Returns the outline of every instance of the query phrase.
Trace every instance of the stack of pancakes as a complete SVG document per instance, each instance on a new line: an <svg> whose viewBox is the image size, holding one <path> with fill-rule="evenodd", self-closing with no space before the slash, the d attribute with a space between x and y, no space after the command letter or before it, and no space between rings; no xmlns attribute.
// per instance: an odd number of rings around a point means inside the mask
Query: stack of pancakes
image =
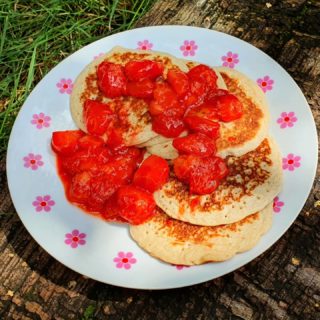
<svg viewBox="0 0 320 320"><path fill-rule="evenodd" d="M172 172L169 182L153 194L158 207L155 216L145 223L130 227L131 236L139 245L153 256L172 264L191 265L200 264L211 261L222 261L230 258L237 253L250 249L257 243L262 235L272 226L272 200L280 192L282 184L281 158L277 144L268 136L269 114L268 106L263 92L255 83L240 72L228 68L212 67L218 76L218 87L228 90L239 98L243 105L243 115L240 119L227 123L220 123L220 136L216 142L218 155L225 159L229 169L229 174L212 194L198 196L190 194L187 185L177 179ZM115 47L112 51L89 64L77 78L71 98L71 112L74 120L81 130L87 131L83 117L83 104L87 98L113 103L99 92L97 84L96 69L103 60L124 64L131 60L149 59L162 62L165 66L164 77L169 69L175 66L186 72L197 63L176 58L167 54L156 52L133 50ZM114 108L127 129L125 139L126 145L146 148L149 154L156 154L170 161L179 155L172 145L172 140L153 132L147 103L143 100L123 96L120 110L115 103Z"/></svg>

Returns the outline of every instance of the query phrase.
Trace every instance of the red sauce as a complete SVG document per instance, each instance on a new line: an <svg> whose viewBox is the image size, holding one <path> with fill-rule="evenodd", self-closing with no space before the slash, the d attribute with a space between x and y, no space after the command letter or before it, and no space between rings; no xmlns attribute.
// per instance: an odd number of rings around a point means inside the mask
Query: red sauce
<svg viewBox="0 0 320 320"><path fill-rule="evenodd" d="M72 179L72 176L66 172L63 168L64 157L62 156L57 156L56 161L57 168L58 174L64 187L66 197L69 202L78 207L84 212L109 222L117 222L121 223L125 222L122 218L118 216L114 216L113 218L108 218L103 214L103 210L96 210L98 209L93 207L88 203L82 203L76 202L70 197L69 192Z"/></svg>
<svg viewBox="0 0 320 320"><path fill-rule="evenodd" d="M228 171L224 161L214 155L216 151L215 140L219 135L219 125L215 120L228 122L239 118L242 113L242 106L237 97L224 90L219 90L216 83L217 75L208 67L202 64L192 68L186 73L173 68L169 70L167 79L163 78L164 65L160 62L148 60L131 60L124 66L104 61L97 68L96 87L91 89L112 100L104 104L101 99L93 100L85 98L84 105L84 119L89 135L77 130L54 132L52 136L52 148L56 152L58 173L63 184L68 201L90 214L108 221L125 222L138 225L153 216L156 205L152 195L154 191L161 188L169 179L169 167L165 160L156 156L151 156L139 167L143 157L143 150L125 146L124 135L135 136L140 129L129 122L130 112L142 111L141 118L147 114L152 123L152 129L163 136L175 138L172 145L181 153L174 163L174 170L178 178L190 185L190 191L199 194L211 193L217 188L219 181L227 175ZM213 109L214 119L206 119L201 112L203 107ZM199 197L190 202L192 211L199 205ZM189 130L190 134L183 138L176 138L185 130ZM144 111L147 103L149 113ZM187 114L193 110L193 116ZM143 121L138 121L140 125L144 125ZM107 141L101 140L102 135Z"/></svg>

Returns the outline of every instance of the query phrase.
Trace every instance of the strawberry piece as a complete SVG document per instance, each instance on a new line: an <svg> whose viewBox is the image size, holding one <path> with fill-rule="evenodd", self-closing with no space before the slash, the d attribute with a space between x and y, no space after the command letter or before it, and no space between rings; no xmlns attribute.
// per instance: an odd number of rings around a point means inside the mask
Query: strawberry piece
<svg viewBox="0 0 320 320"><path fill-rule="evenodd" d="M195 107L201 104L204 100L207 93L207 88L206 83L198 81L199 80L190 80L190 91L184 96L183 100L182 100L185 107L185 108L194 107Z"/></svg>
<svg viewBox="0 0 320 320"><path fill-rule="evenodd" d="M188 76L183 72L176 68L174 68L169 70L167 76L167 80L170 85L176 93L179 98L181 98L185 96L190 89Z"/></svg>
<svg viewBox="0 0 320 320"><path fill-rule="evenodd" d="M207 89L207 91L211 90L215 90L217 87L217 83L216 83L218 78L216 74L212 69L205 65L201 64L197 66L196 66L189 70L188 74L188 78L192 81L196 81L201 83L205 85Z"/></svg>
<svg viewBox="0 0 320 320"><path fill-rule="evenodd" d="M219 130L220 126L218 122L214 122L210 120L196 116L188 116L184 118L184 122L188 127L190 129L193 131L202 133L211 138L216 139L219 135Z"/></svg>
<svg viewBox="0 0 320 320"><path fill-rule="evenodd" d="M84 203L90 198L91 192L91 185L90 187L91 176L89 172L82 172L77 174L72 178L70 187L68 191L69 200L80 203Z"/></svg>
<svg viewBox="0 0 320 320"><path fill-rule="evenodd" d="M119 214L119 209L117 205L117 198L115 193L114 195L110 197L106 203L103 211L102 212L103 217L108 221L126 222L126 220L120 217Z"/></svg>
<svg viewBox="0 0 320 320"><path fill-rule="evenodd" d="M115 149L124 147L124 143L123 132L122 128L114 126L108 132L108 136L106 144L111 148Z"/></svg>
<svg viewBox="0 0 320 320"><path fill-rule="evenodd" d="M228 94L226 95L218 96L213 99L211 99L210 103L215 103L218 115L220 120L225 122L229 122L238 119L242 116L243 112L243 108L242 104L236 96L232 94Z"/></svg>
<svg viewBox="0 0 320 320"><path fill-rule="evenodd" d="M188 184L190 188L190 192L196 194L208 194L213 192L219 185L220 180L227 176L228 172L228 169L223 159L215 156L205 157L201 157L194 155L184 155L180 156L174 160L174 172L178 179Z"/></svg>
<svg viewBox="0 0 320 320"><path fill-rule="evenodd" d="M167 83L156 83L156 85L153 94L154 99L150 102L149 107L149 111L152 116L156 116L166 112L171 109L179 109L179 104L176 93L173 91Z"/></svg>
<svg viewBox="0 0 320 320"><path fill-rule="evenodd" d="M174 139L172 143L175 148L179 151L179 154L192 154L202 156L209 156L213 155L216 151L216 149L214 141L205 135L201 133L196 133L194 134L190 134L187 136Z"/></svg>
<svg viewBox="0 0 320 320"><path fill-rule="evenodd" d="M95 135L103 135L111 124L116 120L116 116L109 107L108 104L102 103L98 101L87 99L84 105L84 117L87 129L90 134Z"/></svg>
<svg viewBox="0 0 320 320"><path fill-rule="evenodd" d="M209 103L210 104L211 99L214 99L215 97L229 94L229 91L224 89L220 89L216 88L217 89L211 90L209 91L205 99L205 101Z"/></svg>
<svg viewBox="0 0 320 320"><path fill-rule="evenodd" d="M148 60L139 60L137 61L130 61L126 64L124 68L127 78L131 81L139 81L147 79L152 80L153 80L159 76L162 75L163 69L163 65L160 63L154 61Z"/></svg>
<svg viewBox="0 0 320 320"><path fill-rule="evenodd" d="M99 88L103 94L110 98L120 97L126 93L126 86L127 80L125 76L124 69L120 64L116 64L105 61L101 62L97 69L98 84Z"/></svg>
<svg viewBox="0 0 320 320"><path fill-rule="evenodd" d="M135 225L143 223L154 215L156 205L152 195L144 190L134 186L123 186L118 189L116 197L117 197L117 205L119 209L119 215L131 224Z"/></svg>
<svg viewBox="0 0 320 320"><path fill-rule="evenodd" d="M190 191L192 194L196 194L200 195L209 194L215 191L217 188L219 184L218 180L213 177L206 175L210 173L206 167L200 167L196 172L191 175L190 180Z"/></svg>
<svg viewBox="0 0 320 320"><path fill-rule="evenodd" d="M85 135L78 140L78 144L80 149L86 150L98 148L103 146L104 142L100 137L93 136L89 135Z"/></svg>
<svg viewBox="0 0 320 320"><path fill-rule="evenodd" d="M222 158L218 157L214 157L215 161L215 170L217 175L217 179L224 179L229 173L228 167L227 166L225 162Z"/></svg>
<svg viewBox="0 0 320 320"><path fill-rule="evenodd" d="M187 117L196 116L202 118L204 118L210 120L219 120L218 114L217 113L217 109L211 103L205 102L196 107L190 108L186 114Z"/></svg>
<svg viewBox="0 0 320 320"><path fill-rule="evenodd" d="M169 168L168 164L166 160L156 155L152 155L145 159L139 168L135 173L133 180L133 184L146 190L152 193L159 189L168 181L169 175Z"/></svg>
<svg viewBox="0 0 320 320"><path fill-rule="evenodd" d="M180 155L180 156L173 160L174 168L174 172L178 179L186 183L189 183L190 176L193 165L194 166L199 162L201 158L195 155Z"/></svg>
<svg viewBox="0 0 320 320"><path fill-rule="evenodd" d="M197 194L207 194L211 193L218 187L221 174L219 171L219 167L217 164L219 158L215 157L207 157L200 160L197 165L192 168L189 181L190 185L190 192Z"/></svg>
<svg viewBox="0 0 320 320"><path fill-rule="evenodd" d="M145 79L138 82L128 82L127 85L127 89L126 94L137 98L150 98L153 96L154 82L148 79Z"/></svg>
<svg viewBox="0 0 320 320"><path fill-rule="evenodd" d="M84 134L82 131L78 130L67 130L65 131L57 131L52 133L52 136L51 145L54 151L57 153L65 155L69 155L77 151L78 149L78 141Z"/></svg>
<svg viewBox="0 0 320 320"><path fill-rule="evenodd" d="M153 118L152 123L152 129L156 132L166 137L170 138L174 138L179 136L185 129L185 127L183 121L174 117L167 116L163 114L162 114Z"/></svg>

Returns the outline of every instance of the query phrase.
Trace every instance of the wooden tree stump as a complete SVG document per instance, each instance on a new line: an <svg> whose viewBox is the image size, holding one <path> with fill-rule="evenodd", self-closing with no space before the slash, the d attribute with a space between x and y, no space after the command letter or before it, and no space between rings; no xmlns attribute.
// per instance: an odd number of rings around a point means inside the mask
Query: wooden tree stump
<svg viewBox="0 0 320 320"><path fill-rule="evenodd" d="M16 214L8 192L5 169L5 158L0 161L0 210L1 214L0 243L0 319L181 319L320 319L320 219L319 215L320 201L320 189L319 170L310 196L298 218L282 238L265 253L244 267L223 277L202 284L180 289L161 291L148 291L124 289L103 284L84 277L68 269L52 258L31 238ZM316 123L320 125L320 2L315 0L274 0L264 1L208 0L188 1L159 0L137 26L175 24L199 26L224 32L238 37L254 45L267 53L282 65L296 81L303 91L311 107Z"/></svg>

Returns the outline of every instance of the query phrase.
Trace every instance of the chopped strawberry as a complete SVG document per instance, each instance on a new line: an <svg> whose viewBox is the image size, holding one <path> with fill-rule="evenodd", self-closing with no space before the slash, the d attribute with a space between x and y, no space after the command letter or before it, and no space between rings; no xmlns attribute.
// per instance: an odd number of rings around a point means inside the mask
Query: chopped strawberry
<svg viewBox="0 0 320 320"><path fill-rule="evenodd" d="M202 156L208 156L213 155L216 151L216 149L214 141L205 135L201 133L196 133L194 134L190 134L187 136L174 139L172 143L175 148L179 151L179 154L190 154Z"/></svg>
<svg viewBox="0 0 320 320"><path fill-rule="evenodd" d="M145 159L139 168L135 173L133 180L133 184L146 190L152 193L159 189L168 181L169 175L169 167L167 161L160 157L155 155L152 155Z"/></svg>
<svg viewBox="0 0 320 320"><path fill-rule="evenodd" d="M104 143L104 141L99 137L89 135L85 135L78 140L78 144L80 148L85 150L94 149L100 147L102 147Z"/></svg>
<svg viewBox="0 0 320 320"><path fill-rule="evenodd" d="M218 80L216 73L209 67L205 65L201 64L197 66L196 66L189 70L188 75L189 79L192 81L196 81L206 85L208 91L213 90L217 88L217 78Z"/></svg>
<svg viewBox="0 0 320 320"><path fill-rule="evenodd" d="M238 119L242 116L243 112L243 108L242 104L236 96L232 94L228 94L226 95L218 96L211 100L211 103L215 103L216 105L217 113L221 121L228 122Z"/></svg>
<svg viewBox="0 0 320 320"><path fill-rule="evenodd" d="M103 217L108 221L115 221L119 222L119 220L123 222L126 222L126 220L120 217L119 214L119 209L117 205L117 200L116 193L107 200L109 201L106 201L104 209L102 212Z"/></svg>
<svg viewBox="0 0 320 320"><path fill-rule="evenodd" d="M154 82L148 79L146 79L136 82L128 82L127 85L127 89L126 94L133 97L140 98L150 98L153 96Z"/></svg>
<svg viewBox="0 0 320 320"><path fill-rule="evenodd" d="M153 216L155 212L156 205L152 195L144 190L134 186L123 186L118 189L117 194L117 205L119 209L119 215L131 224L135 225L140 224L144 222Z"/></svg>
<svg viewBox="0 0 320 320"><path fill-rule="evenodd" d="M188 116L184 118L184 122L188 127L190 129L193 131L202 133L206 135L211 138L216 139L219 135L219 130L220 126L218 122L214 122L210 120L201 117L195 116Z"/></svg>
<svg viewBox="0 0 320 320"><path fill-rule="evenodd" d="M217 175L217 179L222 179L226 177L228 175L229 171L225 161L222 158L218 157L214 157L215 159L215 170Z"/></svg>
<svg viewBox="0 0 320 320"><path fill-rule="evenodd" d="M72 178L71 183L68 194L71 201L77 202L80 203L84 203L90 198L91 194L91 185L90 187L91 176L89 172L82 172L77 174Z"/></svg>
<svg viewBox="0 0 320 320"><path fill-rule="evenodd" d="M97 69L98 84L99 88L103 94L110 98L120 97L126 93L126 84L127 80L125 76L124 69L120 64L116 64L104 61L100 63Z"/></svg>
<svg viewBox="0 0 320 320"><path fill-rule="evenodd" d="M52 133L52 139L51 144L54 151L61 154L65 155L69 155L77 151L78 149L78 141L84 134L82 131L78 130L67 130L65 131L57 131Z"/></svg>
<svg viewBox="0 0 320 320"><path fill-rule="evenodd" d="M152 123L152 127L153 131L162 135L169 138L174 138L179 136L185 129L185 127L183 121L174 117L172 117L161 114L153 118Z"/></svg>
<svg viewBox="0 0 320 320"><path fill-rule="evenodd" d="M163 65L160 63L154 61L148 60L139 60L135 61L129 61L124 67L127 78L131 81L139 81L147 79L152 80L156 79L157 77L162 75L163 69Z"/></svg>
<svg viewBox="0 0 320 320"><path fill-rule="evenodd" d="M209 175L210 176L206 175L210 173L206 167L201 167L191 175L190 180L190 192L193 194L198 194L200 195L209 194L215 191L219 184L218 180L214 178Z"/></svg>
<svg viewBox="0 0 320 320"><path fill-rule="evenodd" d="M222 172L219 171L220 167L218 166L221 164L220 159L223 163L223 160L217 157L206 157L201 159L196 166L193 166L192 171L190 175L190 192L197 194L208 194L213 192L219 185L219 181L222 176Z"/></svg>
<svg viewBox="0 0 320 320"><path fill-rule="evenodd" d="M190 176L192 168L195 165L199 162L201 158L199 156L193 155L181 155L176 158L175 158L173 162L174 166L174 172L178 179L186 183L189 183Z"/></svg>
<svg viewBox="0 0 320 320"><path fill-rule="evenodd" d="M186 114L186 116L196 116L202 118L204 118L210 120L219 120L218 114L217 113L217 109L211 104L207 102L205 102L194 108L190 108Z"/></svg>
<svg viewBox="0 0 320 320"><path fill-rule="evenodd" d="M108 132L108 138L106 144L111 148L115 149L124 147L124 142L123 131L121 127L119 127L113 126Z"/></svg>
<svg viewBox="0 0 320 320"><path fill-rule="evenodd" d="M224 178L228 173L228 169L223 159L215 156L205 157L201 157L193 155L184 155L180 156L174 160L174 172L178 179L190 185L190 192L196 194L208 194L213 192L219 185L220 180Z"/></svg>
<svg viewBox="0 0 320 320"><path fill-rule="evenodd" d="M220 89L216 88L217 89L211 90L208 92L206 97L205 100L207 102L210 104L210 100L215 98L215 97L229 94L229 91L224 89Z"/></svg>
<svg viewBox="0 0 320 320"><path fill-rule="evenodd" d="M105 174L95 177L91 182L91 198L86 200L90 203L91 206L93 204L101 209L102 209L107 201L112 197L119 188L122 185L117 180L117 176Z"/></svg>
<svg viewBox="0 0 320 320"><path fill-rule="evenodd" d="M99 172L99 166L105 164L110 161L112 155L109 149L102 147L95 147L97 148L90 149L80 150L76 152L69 156L63 158L62 165L67 174L72 175L85 171Z"/></svg>
<svg viewBox="0 0 320 320"><path fill-rule="evenodd" d="M187 94L190 89L188 76L182 71L177 68L174 68L169 70L167 76L167 80L170 85L176 93L179 98L183 97Z"/></svg>
<svg viewBox="0 0 320 320"><path fill-rule="evenodd" d="M185 107L187 108L191 107L195 107L201 104L204 100L207 93L207 88L206 83L198 81L199 80L190 80L190 90L184 97L182 101Z"/></svg>
<svg viewBox="0 0 320 320"><path fill-rule="evenodd" d="M116 120L116 116L110 108L108 104L102 103L98 101L87 99L84 105L84 117L86 124L87 129L90 134L95 135L103 135L111 124Z"/></svg>
<svg viewBox="0 0 320 320"><path fill-rule="evenodd" d="M159 82L161 83L156 83L156 85L153 93L153 97L154 99L150 102L149 107L149 111L152 116L156 116L167 112L171 109L179 109L179 104L176 93L173 91L167 83L163 83Z"/></svg>

